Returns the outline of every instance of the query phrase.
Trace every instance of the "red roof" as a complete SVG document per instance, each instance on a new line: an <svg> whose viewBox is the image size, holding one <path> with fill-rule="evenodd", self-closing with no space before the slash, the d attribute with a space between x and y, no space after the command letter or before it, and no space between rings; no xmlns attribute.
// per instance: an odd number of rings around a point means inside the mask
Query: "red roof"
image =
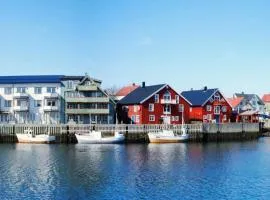
<svg viewBox="0 0 270 200"><path fill-rule="evenodd" d="M227 101L231 104L233 108L237 107L241 102L243 98L244 97L234 97L232 98L227 98Z"/></svg>
<svg viewBox="0 0 270 200"><path fill-rule="evenodd" d="M126 96L133 91L139 87L139 86L134 83L132 85L126 86L119 90L116 94L116 96Z"/></svg>
<svg viewBox="0 0 270 200"><path fill-rule="evenodd" d="M263 99L262 97L263 102L270 102L270 94L267 94L263 95Z"/></svg>

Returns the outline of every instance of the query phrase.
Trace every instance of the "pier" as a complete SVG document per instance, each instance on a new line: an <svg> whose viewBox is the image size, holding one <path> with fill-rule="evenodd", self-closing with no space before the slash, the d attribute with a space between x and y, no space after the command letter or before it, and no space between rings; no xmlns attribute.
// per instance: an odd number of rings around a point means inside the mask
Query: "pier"
<svg viewBox="0 0 270 200"><path fill-rule="evenodd" d="M0 124L0 142L5 143L16 143L17 139L16 134L25 132L25 130L32 130L34 135L43 134L48 134L56 136L56 143L77 143L75 133L86 134L93 130L101 131L103 136L108 136L114 134L116 131L124 133L126 137L126 142L129 143L140 142L145 143L149 142L147 133L152 132L157 132L163 129L169 129L173 130L176 134L180 134L181 132L182 125L128 125L124 124L116 125L80 125L76 124L52 125L44 125L22 124L17 124L13 125L9 124ZM259 123L228 123L224 124L189 124L183 125L188 128L188 132L190 136L189 142L206 142L217 141L240 140L249 140L258 138L261 134L260 133L260 127Z"/></svg>

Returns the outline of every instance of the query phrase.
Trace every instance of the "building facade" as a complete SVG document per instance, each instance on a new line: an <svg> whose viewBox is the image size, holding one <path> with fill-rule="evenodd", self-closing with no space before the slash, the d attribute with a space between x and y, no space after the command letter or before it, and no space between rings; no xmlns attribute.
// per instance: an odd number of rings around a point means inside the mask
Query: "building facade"
<svg viewBox="0 0 270 200"><path fill-rule="evenodd" d="M80 124L111 124L115 123L115 104L113 100L101 89L101 81L91 78L87 75L85 76L65 76L62 80L63 85L64 89L63 90L65 102L65 116L66 122L73 121Z"/></svg>
<svg viewBox="0 0 270 200"><path fill-rule="evenodd" d="M114 123L115 119L115 104L101 88L101 81L89 77L88 75L84 76L45 75L41 76L4 76L0 77L0 123L17 123L21 124L25 123L44 124L55 124L66 123L70 121L83 124L94 123L103 124Z"/></svg>
<svg viewBox="0 0 270 200"><path fill-rule="evenodd" d="M117 108L118 122L126 124L181 124L183 118L184 122L188 122L188 114L189 106L187 102L174 90L170 86L166 84L147 86L146 87L144 82L141 87L139 87L130 93L122 99L117 103Z"/></svg>
<svg viewBox="0 0 270 200"><path fill-rule="evenodd" d="M200 90L195 90L185 91L181 93L184 98L190 104L189 117L190 122L216 123L223 123L230 122L230 119L232 111L232 107L230 104L218 89L208 89L206 86L204 89Z"/></svg>
<svg viewBox="0 0 270 200"><path fill-rule="evenodd" d="M37 123L56 124L61 122L61 113L63 112L60 105L61 103L61 80L62 76L2 76L0 79L0 123Z"/></svg>

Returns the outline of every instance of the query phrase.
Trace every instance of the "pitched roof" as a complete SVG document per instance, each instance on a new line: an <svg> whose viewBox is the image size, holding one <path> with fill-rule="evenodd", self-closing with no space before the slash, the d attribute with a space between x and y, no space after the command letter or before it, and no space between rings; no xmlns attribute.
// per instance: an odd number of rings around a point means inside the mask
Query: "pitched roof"
<svg viewBox="0 0 270 200"><path fill-rule="evenodd" d="M266 103L270 102L270 94L264 94L262 98L262 100Z"/></svg>
<svg viewBox="0 0 270 200"><path fill-rule="evenodd" d="M0 84L17 84L34 83L61 83L61 79L65 76L61 75L23 75L21 76L0 76Z"/></svg>
<svg viewBox="0 0 270 200"><path fill-rule="evenodd" d="M124 105L139 104L140 104L145 100L153 95L166 86L166 84L159 84L161 85L156 85L141 87L139 87L130 93L125 97L118 102L118 104Z"/></svg>
<svg viewBox="0 0 270 200"><path fill-rule="evenodd" d="M116 93L116 96L126 96L133 91L139 87L141 86L135 84L134 82L132 85L129 85L122 88Z"/></svg>
<svg viewBox="0 0 270 200"><path fill-rule="evenodd" d="M250 101L254 96L257 97L258 101L259 106L260 105L264 105L264 103L261 98L257 95L255 94L251 94L239 93L235 93L235 96L238 97L242 97L248 101Z"/></svg>
<svg viewBox="0 0 270 200"><path fill-rule="evenodd" d="M227 101L231 104L233 108L237 107L241 102L243 99L243 97L234 97L232 98L227 98Z"/></svg>
<svg viewBox="0 0 270 200"><path fill-rule="evenodd" d="M181 94L186 100L190 102L192 106L200 106L204 105L209 98L219 89L216 88L214 89L207 89L197 90L183 91Z"/></svg>

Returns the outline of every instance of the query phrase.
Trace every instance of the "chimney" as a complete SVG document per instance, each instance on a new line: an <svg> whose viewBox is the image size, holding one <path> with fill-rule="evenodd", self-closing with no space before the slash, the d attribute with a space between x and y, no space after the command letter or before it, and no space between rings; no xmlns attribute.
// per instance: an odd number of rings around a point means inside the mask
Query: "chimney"
<svg viewBox="0 0 270 200"><path fill-rule="evenodd" d="M208 91L206 90L208 89L206 85L204 88L204 91Z"/></svg>
<svg viewBox="0 0 270 200"><path fill-rule="evenodd" d="M145 82L142 82L142 88L145 88Z"/></svg>

